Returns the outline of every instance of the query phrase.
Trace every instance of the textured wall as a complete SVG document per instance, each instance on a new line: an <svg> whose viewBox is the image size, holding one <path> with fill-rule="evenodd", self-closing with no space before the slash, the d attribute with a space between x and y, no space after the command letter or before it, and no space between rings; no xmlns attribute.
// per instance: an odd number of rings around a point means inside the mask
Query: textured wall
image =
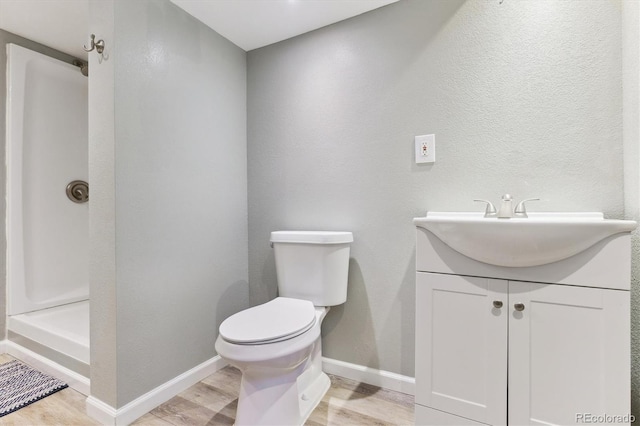
<svg viewBox="0 0 640 426"><path fill-rule="evenodd" d="M169 2L149 1L115 2L115 44L119 50L115 64L116 246L118 308L118 405L127 402L215 355L214 344L219 324L229 315L248 305L247 238L246 99L246 53Z"/></svg>
<svg viewBox="0 0 640 426"><path fill-rule="evenodd" d="M72 62L74 58L68 55L0 29L0 164L2 164L2 172L0 175L0 222L5 224L6 214L5 196L6 188L5 148L6 144L5 140L6 134L6 69L7 61L6 44L12 43L52 57L68 63ZM0 341L6 337L6 302L5 298L6 292L5 284L6 276L6 239L5 228L3 225L0 229Z"/></svg>
<svg viewBox="0 0 640 426"><path fill-rule="evenodd" d="M623 136L624 158L624 192L625 218L640 221L640 107L640 3L634 0L623 0L623 36L622 41L623 67ZM640 411L640 296L638 292L640 288L640 230L636 229L632 235L631 330L631 410L638 418Z"/></svg>
<svg viewBox="0 0 640 426"><path fill-rule="evenodd" d="M92 370L92 394L115 407L119 407L214 356L214 344L219 324L224 318L248 305L247 236L246 101L246 53L166 0L144 0L132 2L105 2L113 5L113 37L106 39L110 59L99 65L113 66L113 77L103 74L105 88L113 85L113 100L102 108L112 107L112 140L92 151L92 174L102 185L104 199L92 218L97 218L92 236L106 266L95 265L95 270L106 269L106 278L93 277L101 298L92 297L92 322L95 316L100 324L92 324L92 356L103 349L107 355L96 355L105 367L95 384ZM100 237L99 224L104 224L105 240ZM99 314L93 315L93 306L98 306Z"/></svg>
<svg viewBox="0 0 640 426"><path fill-rule="evenodd" d="M411 219L430 210L482 210L472 199L485 198L497 201L502 193L510 192L515 198L540 197L542 201L530 204L530 210L602 211L611 218L623 217L621 35L621 5L612 1L452 1L405 0L291 40L248 52L249 270L252 303L263 302L277 294L272 252L268 244L269 231L280 229L316 229L353 230L354 238L347 304L331 310L324 323L324 354L329 357L412 376L414 372L414 276L415 240ZM416 165L413 161L413 136L436 133L437 161L434 165Z"/></svg>
<svg viewBox="0 0 640 426"><path fill-rule="evenodd" d="M91 0L89 4L89 26L99 39L104 39L106 44L105 53L110 60L100 61L95 52L88 56L90 69L88 114L89 120L89 181L91 189L91 197L89 213L90 249L90 352L91 396L113 407L117 407L117 354L118 350L117 331L116 245L115 234L115 136L114 113L114 65L116 58L114 54L114 1Z"/></svg>

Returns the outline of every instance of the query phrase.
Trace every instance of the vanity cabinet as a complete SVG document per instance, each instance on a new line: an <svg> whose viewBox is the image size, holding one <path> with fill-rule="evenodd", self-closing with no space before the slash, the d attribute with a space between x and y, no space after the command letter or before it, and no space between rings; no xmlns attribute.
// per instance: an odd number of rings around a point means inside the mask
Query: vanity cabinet
<svg viewBox="0 0 640 426"><path fill-rule="evenodd" d="M605 423L628 424L630 407L630 346L629 281L630 235L621 234L607 238L586 251L562 262L526 268L505 268L477 262L454 251L427 230L418 227L416 291L416 424L560 425L589 423L586 416L609 416Z"/></svg>

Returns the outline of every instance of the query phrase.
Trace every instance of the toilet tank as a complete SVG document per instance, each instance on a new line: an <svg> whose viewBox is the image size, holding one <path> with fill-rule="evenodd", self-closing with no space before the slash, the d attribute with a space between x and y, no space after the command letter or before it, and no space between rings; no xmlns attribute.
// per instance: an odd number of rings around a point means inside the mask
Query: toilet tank
<svg viewBox="0 0 640 426"><path fill-rule="evenodd" d="M316 306L332 306L341 304L346 301L350 247L353 237L351 232L309 231L277 231L271 233L271 242L274 250L279 296L309 300Z"/></svg>

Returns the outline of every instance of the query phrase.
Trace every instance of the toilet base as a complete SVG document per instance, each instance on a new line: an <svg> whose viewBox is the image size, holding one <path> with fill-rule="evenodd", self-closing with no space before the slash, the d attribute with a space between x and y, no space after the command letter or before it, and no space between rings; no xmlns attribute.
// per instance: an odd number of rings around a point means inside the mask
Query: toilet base
<svg viewBox="0 0 640 426"><path fill-rule="evenodd" d="M291 425L303 425L313 411L318 405L330 387L330 379L325 373L321 372L303 389L302 385L306 382L304 373L294 380L283 383L283 376L279 377L278 384L257 389L250 382L243 380L241 386L235 425L239 426L248 425L276 425L280 426Z"/></svg>
<svg viewBox="0 0 640 426"><path fill-rule="evenodd" d="M304 413L301 420L302 425L308 418L321 401L324 396L329 389L331 384L329 377L323 372L303 391L301 398L300 399L300 409L301 413Z"/></svg>

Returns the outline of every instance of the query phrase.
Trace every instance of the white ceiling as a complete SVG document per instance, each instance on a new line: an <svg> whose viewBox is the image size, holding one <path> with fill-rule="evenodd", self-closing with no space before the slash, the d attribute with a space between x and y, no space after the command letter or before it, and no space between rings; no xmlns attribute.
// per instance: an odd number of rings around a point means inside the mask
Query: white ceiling
<svg viewBox="0 0 640 426"><path fill-rule="evenodd" d="M271 44L338 22L394 2L399 0L170 0L174 3L243 49L247 51Z"/></svg>
<svg viewBox="0 0 640 426"><path fill-rule="evenodd" d="M399 0L170 0L174 3L243 49L250 50L280 41L363 13ZM89 42L90 29L87 25L88 17L88 0L0 0L0 28L80 58L87 58L81 46Z"/></svg>

